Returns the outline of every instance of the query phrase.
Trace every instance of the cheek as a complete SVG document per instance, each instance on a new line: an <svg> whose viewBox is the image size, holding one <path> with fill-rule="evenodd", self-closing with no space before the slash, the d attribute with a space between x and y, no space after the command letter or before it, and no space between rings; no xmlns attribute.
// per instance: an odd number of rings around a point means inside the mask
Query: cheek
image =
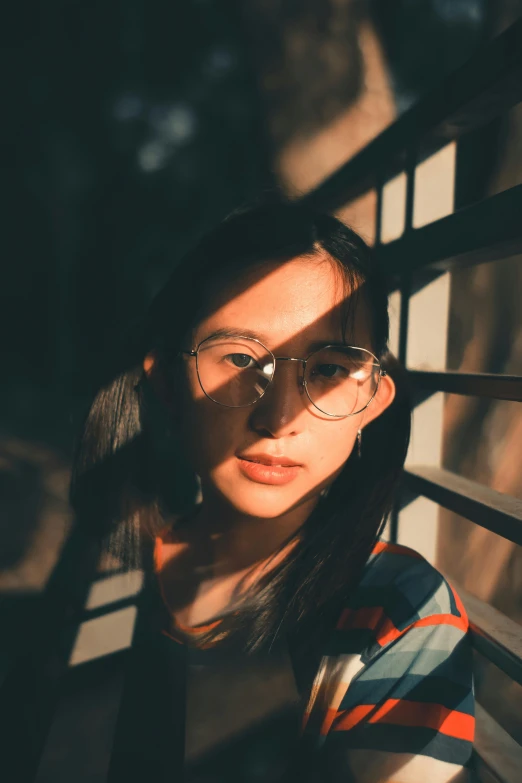
<svg viewBox="0 0 522 783"><path fill-rule="evenodd" d="M327 473L342 467L352 452L356 439L359 423L352 420L345 420L337 423L327 422L324 427L320 427L313 433L314 453L315 457L313 466L314 472Z"/></svg>
<svg viewBox="0 0 522 783"><path fill-rule="evenodd" d="M182 429L184 446L194 468L200 475L209 473L231 457L245 440L246 415L242 411L229 409L220 406L204 396L202 398L190 400L184 408L182 418Z"/></svg>

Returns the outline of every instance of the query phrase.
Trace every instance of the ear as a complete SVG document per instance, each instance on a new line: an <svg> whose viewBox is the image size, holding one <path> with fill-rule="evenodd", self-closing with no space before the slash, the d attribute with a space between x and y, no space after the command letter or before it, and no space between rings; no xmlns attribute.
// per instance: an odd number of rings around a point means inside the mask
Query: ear
<svg viewBox="0 0 522 783"><path fill-rule="evenodd" d="M143 367L144 373L154 393L160 402L172 413L175 411L175 392L172 384L167 375L160 359L156 352L149 352L143 360Z"/></svg>
<svg viewBox="0 0 522 783"><path fill-rule="evenodd" d="M396 391L396 387L392 378L387 374L381 378L378 390L373 399L363 413L363 417L361 422L361 426L365 426L375 419L389 407L395 398Z"/></svg>

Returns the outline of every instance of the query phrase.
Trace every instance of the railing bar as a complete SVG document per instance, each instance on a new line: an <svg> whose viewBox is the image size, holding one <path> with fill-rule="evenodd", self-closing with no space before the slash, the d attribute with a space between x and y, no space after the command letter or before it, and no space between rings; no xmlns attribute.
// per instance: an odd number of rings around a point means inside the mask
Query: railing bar
<svg viewBox="0 0 522 783"><path fill-rule="evenodd" d="M482 263L513 255L522 250L522 226L520 215L522 211L522 184L516 186L458 211L441 219L407 233L401 238L381 246L376 250L376 257L383 271L392 277L399 278L406 274L413 274L427 268L441 272L460 266Z"/></svg>
<svg viewBox="0 0 522 783"><path fill-rule="evenodd" d="M398 358L404 365L406 364L407 348L407 341L409 317L409 304L411 292L411 280L409 276L405 276L402 281L400 292L399 334L398 349Z"/></svg>
<svg viewBox="0 0 522 783"><path fill-rule="evenodd" d="M520 20L445 79L399 119L303 199L321 208L334 210L375 186L379 173L386 170L390 178L404 168L406 151L414 145L419 145L417 149L419 162L444 144L486 123L522 100L522 20Z"/></svg>
<svg viewBox="0 0 522 783"><path fill-rule="evenodd" d="M402 282L400 297L399 328L398 353L399 360L404 364L406 363L407 341L409 314L409 303L411 284L410 278L406 277ZM390 517L390 539L391 543L398 543L399 523L400 503L395 501Z"/></svg>
<svg viewBox="0 0 522 783"><path fill-rule="evenodd" d="M423 495L446 508L499 535L518 544L522 544L522 500L503 494L478 483L457 475L449 471L433 466L408 466L404 474L406 488L416 494Z"/></svg>
<svg viewBox="0 0 522 783"><path fill-rule="evenodd" d="M400 508L399 503L396 502L393 507L391 512L390 519L389 535L391 543L398 543L399 514Z"/></svg>
<svg viewBox="0 0 522 783"><path fill-rule="evenodd" d="M400 292L399 332L398 341L398 359L406 366L410 299L411 293L411 277L407 274L402 277ZM407 153L406 176L406 193L404 232L407 236L412 230L414 202L415 178L415 167L417 155L416 148L410 148ZM395 501L390 518L390 541L397 544L399 535L399 525L400 503Z"/></svg>
<svg viewBox="0 0 522 783"><path fill-rule="evenodd" d="M375 241L374 246L377 247L382 243L382 222L383 200L383 194L384 182L380 177L377 186L376 214L375 215Z"/></svg>
<svg viewBox="0 0 522 783"><path fill-rule="evenodd" d="M483 629L478 626L474 623L470 622L470 632L475 650L501 670L512 680L522 685L522 662L518 659L513 658L507 653L490 637L484 634Z"/></svg>
<svg viewBox="0 0 522 783"><path fill-rule="evenodd" d="M481 705L476 703L476 733L474 745L475 752L483 762L502 783L519 783L522 766L522 748L489 714Z"/></svg>
<svg viewBox="0 0 522 783"><path fill-rule="evenodd" d="M400 302L399 337L398 358L405 366L406 362L409 313L409 302L411 294L411 277L407 274L402 277L400 292L401 297ZM405 228L404 235L408 236L412 230L413 212L414 202L416 150L411 149L407 153L408 157L406 169L406 176L407 180L406 189L405 222Z"/></svg>
<svg viewBox="0 0 522 783"><path fill-rule="evenodd" d="M409 304L411 292L411 279L409 275L402 277L400 292L399 331L398 342L398 358L405 366L406 362L409 315ZM405 235L412 230L412 222L414 198L414 184L416 151L409 149L406 170L407 183L406 190L405 219ZM400 507L397 500L394 504L390 518L390 539L391 543L397 543L399 532L399 519Z"/></svg>
<svg viewBox="0 0 522 783"><path fill-rule="evenodd" d="M405 225L404 236L407 236L413 228L414 201L415 191L415 171L417 159L417 152L416 147L409 147L406 152L406 165L405 169L406 177L406 190L405 213Z"/></svg>
<svg viewBox="0 0 522 783"><path fill-rule="evenodd" d="M471 635L475 649L499 668L515 681L522 685L522 627L498 610L470 594L449 576L449 580L455 588L463 603L469 618Z"/></svg>
<svg viewBox="0 0 522 783"><path fill-rule="evenodd" d="M442 392L473 396L488 397L494 399L499 399L522 402L522 376L499 375L482 373L463 373L446 371L442 372L436 372L417 370L408 370L408 376L412 385L416 388L430 390L434 392Z"/></svg>
<svg viewBox="0 0 522 783"><path fill-rule="evenodd" d="M472 779L473 783L502 783L499 777L492 772L485 764L479 756L473 750L472 757L472 767L474 772L474 776Z"/></svg>

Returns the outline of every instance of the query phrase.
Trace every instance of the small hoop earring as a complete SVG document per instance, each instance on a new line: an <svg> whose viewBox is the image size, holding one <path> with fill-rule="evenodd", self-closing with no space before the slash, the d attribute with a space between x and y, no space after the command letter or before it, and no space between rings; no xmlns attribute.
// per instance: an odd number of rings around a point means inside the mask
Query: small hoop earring
<svg viewBox="0 0 522 783"><path fill-rule="evenodd" d="M360 428L357 433L357 455L359 459L361 456L361 451L362 435L362 431Z"/></svg>

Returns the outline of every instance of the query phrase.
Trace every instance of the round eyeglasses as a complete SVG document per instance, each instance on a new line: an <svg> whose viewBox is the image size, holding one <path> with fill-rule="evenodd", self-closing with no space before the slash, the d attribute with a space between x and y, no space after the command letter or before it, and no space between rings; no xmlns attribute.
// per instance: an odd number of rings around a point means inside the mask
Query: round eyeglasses
<svg viewBox="0 0 522 783"><path fill-rule="evenodd" d="M263 397L274 377L276 361L294 361L302 363L302 373L300 382L312 404L322 413L330 417L343 418L362 412L370 403L378 390L381 378L387 375L376 356L364 348L341 345L327 345L311 353L305 358L276 356L257 339L249 337L223 335L218 337L212 336L202 341L195 350L179 352L195 358L199 383L205 395L217 404L230 408L251 406Z"/></svg>

